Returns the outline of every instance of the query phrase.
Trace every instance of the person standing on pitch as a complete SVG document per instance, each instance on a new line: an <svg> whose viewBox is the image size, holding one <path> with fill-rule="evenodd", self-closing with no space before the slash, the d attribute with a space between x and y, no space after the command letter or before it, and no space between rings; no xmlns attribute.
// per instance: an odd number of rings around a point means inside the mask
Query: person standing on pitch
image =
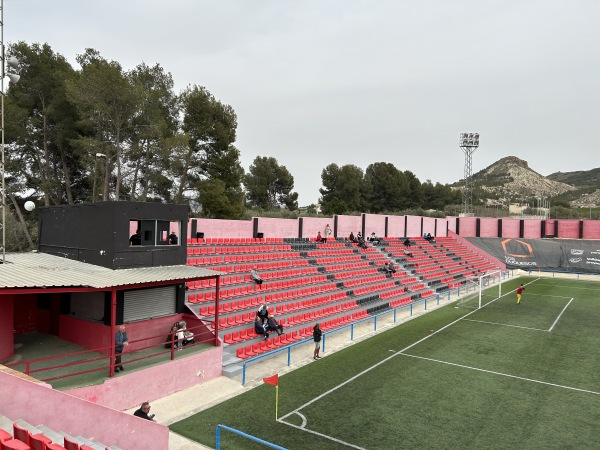
<svg viewBox="0 0 600 450"><path fill-rule="evenodd" d="M316 323L313 329L313 338L315 343L315 347L313 355L313 359L320 359L319 353L320 349L320 344L322 337L322 331L319 323Z"/></svg>
<svg viewBox="0 0 600 450"><path fill-rule="evenodd" d="M525 289L523 284L522 284L517 288L516 292L517 298L517 304L520 304L522 294Z"/></svg>

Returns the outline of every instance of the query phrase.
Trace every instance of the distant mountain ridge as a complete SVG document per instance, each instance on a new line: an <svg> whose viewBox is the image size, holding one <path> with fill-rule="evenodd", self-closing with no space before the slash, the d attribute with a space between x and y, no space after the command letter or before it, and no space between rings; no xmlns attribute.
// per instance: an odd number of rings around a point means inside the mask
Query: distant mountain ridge
<svg viewBox="0 0 600 450"><path fill-rule="evenodd" d="M496 199L509 198L513 201L526 201L538 197L551 198L559 196L563 197L567 196L575 204L600 204L600 167L586 171L564 172L556 172L546 177L531 169L526 161L514 156L508 156L499 160L482 170L474 174L472 178L473 186L479 193L480 197L485 197L487 192L490 199ZM453 186L460 187L463 181L453 184Z"/></svg>

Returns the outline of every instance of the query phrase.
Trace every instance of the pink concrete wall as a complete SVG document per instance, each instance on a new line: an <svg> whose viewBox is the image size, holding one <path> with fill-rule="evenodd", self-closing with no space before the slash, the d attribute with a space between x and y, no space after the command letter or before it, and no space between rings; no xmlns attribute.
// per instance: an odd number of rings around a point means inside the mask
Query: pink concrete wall
<svg viewBox="0 0 600 450"><path fill-rule="evenodd" d="M222 375L222 346L209 348L201 353L189 355L140 371L126 372L118 377L108 379L101 385L91 386L69 390L68 393L76 397L112 408L120 410L129 409L147 400L152 401L173 393L209 381ZM176 358L186 351L176 352Z"/></svg>
<svg viewBox="0 0 600 450"><path fill-rule="evenodd" d="M0 382L3 392L10 392L10 395L0 395L0 411L12 420L23 419L32 424L43 424L53 429L63 431L71 435L91 437L107 446L116 445L121 448L135 450L168 449L169 431L167 427L159 423L137 418L131 415L54 390L47 385L32 382L11 374L11 371L0 371ZM127 391L135 386L128 385L123 391ZM140 403L148 398L142 395ZM126 379L129 375L118 378Z"/></svg>
<svg viewBox="0 0 600 450"><path fill-rule="evenodd" d="M600 220L583 220L583 239L600 239Z"/></svg>
<svg viewBox="0 0 600 450"><path fill-rule="evenodd" d="M369 214L364 214L365 226L365 238L371 235L374 231L376 235L381 237L385 236L385 215Z"/></svg>
<svg viewBox="0 0 600 450"><path fill-rule="evenodd" d="M393 237L402 237L406 236L405 233L405 216L388 216L388 236Z"/></svg>
<svg viewBox="0 0 600 450"><path fill-rule="evenodd" d="M113 344L114 340L109 326L79 319L72 316L60 315L60 330L59 337L66 340L89 349L96 349L105 348L106 354L110 354L110 350ZM188 321L188 328L192 326L189 321L191 319L181 314L173 315L142 321L125 324L127 333L130 340L130 345L125 348L125 352L137 350L146 346L163 344L166 337L173 323L182 319ZM141 339L153 337L149 340L139 341Z"/></svg>
<svg viewBox="0 0 600 450"><path fill-rule="evenodd" d="M338 215L337 218L337 236L342 237L348 237L351 231L355 235L362 230L362 216L354 216Z"/></svg>
<svg viewBox="0 0 600 450"><path fill-rule="evenodd" d="M298 219L286 219L268 218L260 217L258 220L258 232L262 232L265 238L279 238L298 237L299 231ZM329 224L332 228L333 231L333 224Z"/></svg>
<svg viewBox="0 0 600 450"><path fill-rule="evenodd" d="M423 233L429 233L433 235L435 235L436 231L436 220L435 218L427 217L423 217Z"/></svg>
<svg viewBox="0 0 600 450"><path fill-rule="evenodd" d="M523 238L541 238L541 220L537 219L525 219L524 221Z"/></svg>
<svg viewBox="0 0 600 450"><path fill-rule="evenodd" d="M327 224L331 227L332 233L331 238L335 238L334 222L333 218L325 217L326 218L306 217L302 218L303 224L301 237L306 238L315 238L320 230L322 236L324 236L324 231ZM291 237L296 237L294 236L288 236Z"/></svg>
<svg viewBox="0 0 600 450"><path fill-rule="evenodd" d="M476 222L477 218L473 217L459 217L459 226L460 236L465 237L476 237Z"/></svg>
<svg viewBox="0 0 600 450"><path fill-rule="evenodd" d="M546 222L545 231L546 235L554 235L557 229L557 227L556 220L546 220Z"/></svg>
<svg viewBox="0 0 600 450"><path fill-rule="evenodd" d="M422 236L421 229L421 216L412 216L408 215L407 218L407 222L406 235L409 237L415 237Z"/></svg>
<svg viewBox="0 0 600 450"><path fill-rule="evenodd" d="M5 361L14 355L14 329L13 325L14 305L14 295L2 295L0 298L0 361Z"/></svg>
<svg viewBox="0 0 600 450"><path fill-rule="evenodd" d="M520 219L516 219L502 218L502 237L513 238L520 238Z"/></svg>
<svg viewBox="0 0 600 450"><path fill-rule="evenodd" d="M498 218L480 218L480 237L498 237Z"/></svg>
<svg viewBox="0 0 600 450"><path fill-rule="evenodd" d="M567 219L563 220L558 220L558 236L556 237L562 238L566 238L579 239L579 235L580 221L579 219Z"/></svg>
<svg viewBox="0 0 600 450"><path fill-rule="evenodd" d="M449 233L451 232L456 233L456 227L457 217L451 216L453 217L447 217L448 223L448 227Z"/></svg>
<svg viewBox="0 0 600 450"><path fill-rule="evenodd" d="M197 232L204 232L205 238L236 237L253 238L253 224L252 220L235 220L213 219L203 219L197 218ZM187 228L188 232L188 237L191 237L191 219L189 219Z"/></svg>

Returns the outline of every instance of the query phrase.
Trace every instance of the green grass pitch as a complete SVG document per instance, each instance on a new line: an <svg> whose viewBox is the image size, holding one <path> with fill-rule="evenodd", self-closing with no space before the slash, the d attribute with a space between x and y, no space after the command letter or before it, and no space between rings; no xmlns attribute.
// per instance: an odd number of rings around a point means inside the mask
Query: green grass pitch
<svg viewBox="0 0 600 450"><path fill-rule="evenodd" d="M503 283L502 297L484 295L484 307L476 310L471 302L457 308L445 307L419 317L281 377L279 387L279 422L274 419L275 387L264 385L172 425L171 430L214 448L216 424L224 424L289 449L395 449L399 448L448 449L460 448L489 449L525 448L534 449L600 448L600 287L599 283L556 279L519 278ZM257 449L265 447L224 431L221 438L222 449ZM514 291L520 282L527 284L521 304L517 305Z"/></svg>

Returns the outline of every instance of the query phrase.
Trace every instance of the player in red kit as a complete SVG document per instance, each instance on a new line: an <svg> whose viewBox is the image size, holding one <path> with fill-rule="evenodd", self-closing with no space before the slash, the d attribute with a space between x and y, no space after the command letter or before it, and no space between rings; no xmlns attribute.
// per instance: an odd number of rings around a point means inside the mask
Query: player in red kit
<svg viewBox="0 0 600 450"><path fill-rule="evenodd" d="M523 284L522 284L517 288L516 292L517 298L517 304L520 304L522 294L525 289Z"/></svg>

